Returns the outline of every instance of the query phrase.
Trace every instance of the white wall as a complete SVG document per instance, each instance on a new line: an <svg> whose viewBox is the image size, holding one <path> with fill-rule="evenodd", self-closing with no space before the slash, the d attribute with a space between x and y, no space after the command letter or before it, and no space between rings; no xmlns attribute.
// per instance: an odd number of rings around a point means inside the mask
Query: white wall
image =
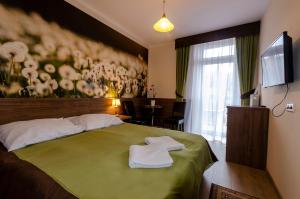
<svg viewBox="0 0 300 199"><path fill-rule="evenodd" d="M268 152L267 168L271 175L276 185L284 199L298 199L300 196L300 118L300 50L300 0L272 0L262 20L260 50L262 52L273 42L280 33L286 30L291 37L293 37L294 45L295 82L290 85L290 91L287 99L281 108L284 108L287 102L292 102L296 104L296 113L287 113L283 116L279 118L270 117L269 131ZM285 93L285 87L280 86L269 88L262 89L262 104L270 108L271 108L281 100Z"/></svg>
<svg viewBox="0 0 300 199"><path fill-rule="evenodd" d="M176 58L175 41L171 41L173 42L165 43L160 45L149 47L149 58L148 67L149 71L148 78L148 87L154 84L157 92L156 98L176 98L175 92L176 86Z"/></svg>
<svg viewBox="0 0 300 199"><path fill-rule="evenodd" d="M277 37L280 33L286 30L294 41L294 48L295 82L290 85L290 91L287 99L281 108L283 109L287 102L293 102L296 106L296 113L287 113L283 116L279 118L275 118L270 115L269 132L267 168L271 175L276 185L284 199L298 199L300 195L300 130L300 101L300 13L300 0L272 0L262 20L260 44L260 51L263 52ZM149 85L155 84L157 91L157 97L166 98L175 98L176 76L176 52L174 48L174 42L163 44L158 46L150 47L149 52ZM262 104L271 108L281 100L285 91L284 87L275 87L262 89Z"/></svg>

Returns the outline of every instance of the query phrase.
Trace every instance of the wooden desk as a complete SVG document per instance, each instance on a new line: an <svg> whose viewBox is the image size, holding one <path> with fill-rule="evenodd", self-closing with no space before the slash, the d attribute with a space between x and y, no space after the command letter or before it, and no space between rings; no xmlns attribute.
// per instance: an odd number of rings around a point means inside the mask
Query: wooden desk
<svg viewBox="0 0 300 199"><path fill-rule="evenodd" d="M154 118L155 110L157 109L161 109L164 107L160 105L150 106L152 105L144 105L144 108L147 109L151 109L151 125L154 126Z"/></svg>
<svg viewBox="0 0 300 199"><path fill-rule="evenodd" d="M118 117L123 121L126 121L131 119L132 117L128 115L115 115Z"/></svg>

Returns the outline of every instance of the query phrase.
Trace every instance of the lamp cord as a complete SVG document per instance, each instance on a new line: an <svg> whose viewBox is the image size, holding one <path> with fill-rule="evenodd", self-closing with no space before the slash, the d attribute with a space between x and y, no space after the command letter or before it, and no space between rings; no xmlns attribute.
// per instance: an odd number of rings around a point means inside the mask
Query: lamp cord
<svg viewBox="0 0 300 199"><path fill-rule="evenodd" d="M282 104L287 97L289 89L289 85L287 83L286 85L286 92L283 99L279 102L281 103L279 103L272 108L272 115L275 117L280 117L285 114L286 110L286 108L284 108L284 109L280 114L276 115L274 112L276 108Z"/></svg>

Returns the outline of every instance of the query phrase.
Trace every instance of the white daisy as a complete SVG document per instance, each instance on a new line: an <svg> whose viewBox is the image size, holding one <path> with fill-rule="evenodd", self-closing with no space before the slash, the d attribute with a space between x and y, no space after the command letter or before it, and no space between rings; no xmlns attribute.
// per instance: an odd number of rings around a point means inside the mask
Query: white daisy
<svg viewBox="0 0 300 199"><path fill-rule="evenodd" d="M69 91L74 89L74 85L72 81L67 79L62 79L59 83L60 87L66 90L70 90Z"/></svg>
<svg viewBox="0 0 300 199"><path fill-rule="evenodd" d="M51 76L47 73L45 72L41 72L39 75L40 79L45 82L51 80Z"/></svg>
<svg viewBox="0 0 300 199"><path fill-rule="evenodd" d="M36 86L27 86L26 88L29 93L29 96L37 96Z"/></svg>
<svg viewBox="0 0 300 199"><path fill-rule="evenodd" d="M89 64L88 60L84 59L79 59L79 62L82 68L88 68Z"/></svg>
<svg viewBox="0 0 300 199"><path fill-rule="evenodd" d="M130 68L128 72L128 76L132 78L136 78L137 73L135 69L133 68L134 67Z"/></svg>
<svg viewBox="0 0 300 199"><path fill-rule="evenodd" d="M81 80L79 81L78 81L76 85L76 89L81 92L84 93L84 91L87 87L87 85L86 81L82 80Z"/></svg>
<svg viewBox="0 0 300 199"><path fill-rule="evenodd" d="M104 66L104 70L106 74L109 74L113 73L113 66L109 64L105 65Z"/></svg>
<svg viewBox="0 0 300 199"><path fill-rule="evenodd" d="M17 40L19 37L17 33L13 31L9 30L0 29L0 37L4 39L5 40L10 40L14 41L12 40Z"/></svg>
<svg viewBox="0 0 300 199"><path fill-rule="evenodd" d="M136 59L136 63L134 68L135 68L138 74L142 73L143 71L143 66L141 61L137 60Z"/></svg>
<svg viewBox="0 0 300 199"><path fill-rule="evenodd" d="M43 35L41 39L42 41L42 43L46 50L52 53L53 52L56 50L56 46L54 41L51 37Z"/></svg>
<svg viewBox="0 0 300 199"><path fill-rule="evenodd" d="M103 91L104 90L98 87L96 87L95 89L94 87L94 92L95 96L102 97L104 96L105 92Z"/></svg>
<svg viewBox="0 0 300 199"><path fill-rule="evenodd" d="M127 76L127 71L124 67L120 66L118 67L117 67L116 71L116 75L122 79L125 79L126 74Z"/></svg>
<svg viewBox="0 0 300 199"><path fill-rule="evenodd" d="M90 66L91 69L97 68L97 65L99 64L95 64L93 62Z"/></svg>
<svg viewBox="0 0 300 199"><path fill-rule="evenodd" d="M28 48L23 42L15 41L13 42L7 42L0 46L0 57L1 57L8 60L13 60L13 62L23 62L25 59L26 55L28 52Z"/></svg>
<svg viewBox="0 0 300 199"><path fill-rule="evenodd" d="M126 87L125 91L122 97L125 98L132 98L133 96L131 93L131 88L130 87Z"/></svg>
<svg viewBox="0 0 300 199"><path fill-rule="evenodd" d="M48 85L52 90L56 90L58 88L58 84L56 80L54 79L50 79L52 80L47 81Z"/></svg>
<svg viewBox="0 0 300 199"><path fill-rule="evenodd" d="M37 54L38 52L41 57L46 58L48 56L48 52L47 51L42 45L38 44L34 46L33 49Z"/></svg>
<svg viewBox="0 0 300 199"><path fill-rule="evenodd" d="M82 73L81 77L82 75L82 79L86 79L84 80L88 79L89 73L90 71L86 69L85 69L81 71Z"/></svg>
<svg viewBox="0 0 300 199"><path fill-rule="evenodd" d="M36 90L39 96L41 96L41 97L50 95L52 93L52 89L49 87L47 83L41 83L36 85Z"/></svg>
<svg viewBox="0 0 300 199"><path fill-rule="evenodd" d="M56 48L55 43L51 42L46 42L45 44L44 42L45 49L52 53L53 52L57 49Z"/></svg>
<svg viewBox="0 0 300 199"><path fill-rule="evenodd" d="M87 87L84 91L86 95L91 96L95 95L94 94L94 90L91 88Z"/></svg>
<svg viewBox="0 0 300 199"><path fill-rule="evenodd" d="M69 49L65 47L60 47L57 51L57 57L58 59L63 61L69 58L69 57L71 53Z"/></svg>
<svg viewBox="0 0 300 199"><path fill-rule="evenodd" d="M46 64L44 67L45 71L49 73L54 73L56 70L54 66L55 65L50 64Z"/></svg>
<svg viewBox="0 0 300 199"><path fill-rule="evenodd" d="M83 54L81 51L77 50L76 49L73 53L74 58L80 58L84 55Z"/></svg>
<svg viewBox="0 0 300 199"><path fill-rule="evenodd" d="M28 80L28 85L35 86L41 83L42 82L38 79L31 79L33 80Z"/></svg>
<svg viewBox="0 0 300 199"><path fill-rule="evenodd" d="M60 75L63 79L73 80L77 80L78 77L76 71L70 66L68 65L65 65L61 66L58 70L58 71Z"/></svg>
<svg viewBox="0 0 300 199"><path fill-rule="evenodd" d="M73 67L79 70L81 70L81 64L77 61L75 61L73 65Z"/></svg>
<svg viewBox="0 0 300 199"><path fill-rule="evenodd" d="M24 66L27 68L32 68L33 70L37 70L38 68L38 63L35 61L31 59L28 60L27 59L24 63Z"/></svg>
<svg viewBox="0 0 300 199"><path fill-rule="evenodd" d="M22 73L23 76L31 81L34 79L36 79L38 76L38 72L35 70L31 68L23 68L21 73Z"/></svg>
<svg viewBox="0 0 300 199"><path fill-rule="evenodd" d="M76 77L75 78L74 76L75 80L79 80L83 78L82 77L81 73L76 73Z"/></svg>

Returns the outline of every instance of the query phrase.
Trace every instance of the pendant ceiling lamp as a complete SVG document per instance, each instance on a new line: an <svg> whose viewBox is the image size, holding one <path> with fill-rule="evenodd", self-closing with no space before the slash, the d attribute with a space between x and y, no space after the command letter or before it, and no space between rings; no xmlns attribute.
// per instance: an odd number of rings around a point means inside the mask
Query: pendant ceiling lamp
<svg viewBox="0 0 300 199"><path fill-rule="evenodd" d="M165 0L163 0L163 13L162 18L157 21L153 26L154 30L158 32L169 32L173 30L174 28L174 26L166 16L165 11L165 2L166 4Z"/></svg>

